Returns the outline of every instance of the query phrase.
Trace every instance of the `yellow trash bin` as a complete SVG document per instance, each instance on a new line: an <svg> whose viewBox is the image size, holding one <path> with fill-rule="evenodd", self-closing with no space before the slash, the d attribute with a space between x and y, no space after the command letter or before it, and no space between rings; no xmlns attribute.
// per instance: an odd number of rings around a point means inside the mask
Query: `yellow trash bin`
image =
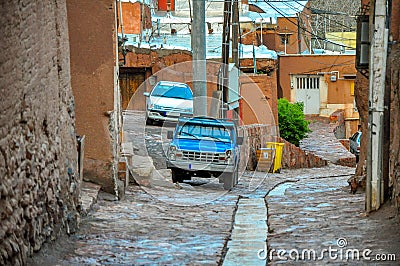
<svg viewBox="0 0 400 266"><path fill-rule="evenodd" d="M275 153L273 171L271 172L275 173L277 172L279 173L281 169L282 165L282 158L284 143L274 142L266 142L266 147L271 149L275 149Z"/></svg>

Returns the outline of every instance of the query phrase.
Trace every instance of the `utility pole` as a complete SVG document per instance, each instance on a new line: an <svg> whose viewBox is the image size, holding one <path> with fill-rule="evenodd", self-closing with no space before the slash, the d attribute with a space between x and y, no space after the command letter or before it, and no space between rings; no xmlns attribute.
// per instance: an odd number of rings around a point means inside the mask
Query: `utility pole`
<svg viewBox="0 0 400 266"><path fill-rule="evenodd" d="M301 54L301 48L302 50L301 43L301 34L300 19L300 13L295 14L297 15L297 34L298 50L298 54Z"/></svg>
<svg viewBox="0 0 400 266"><path fill-rule="evenodd" d="M384 200L382 166L383 168L383 152L382 148L383 140L383 124L385 89L386 67L388 43L388 35L389 31L387 25L387 0L375 0L373 7L373 16L372 20L374 23L371 32L370 64L369 91L369 98L368 141L367 172L366 197L366 209L367 213L378 209Z"/></svg>
<svg viewBox="0 0 400 266"><path fill-rule="evenodd" d="M207 94L206 71L206 43L205 20L205 0L193 0L193 20L191 32L191 43L193 54L192 60L193 78L194 101L193 106L193 111L195 116L207 116Z"/></svg>
<svg viewBox="0 0 400 266"><path fill-rule="evenodd" d="M232 60L239 72L240 73L240 62L238 44L238 40L240 32L239 33L240 28L239 21L239 7L238 0L233 0L232 11ZM234 120L239 118L239 107L238 107L234 109L233 116ZM237 77L238 79L240 75L239 73L239 76ZM238 87L238 92L240 91Z"/></svg>
<svg viewBox="0 0 400 266"><path fill-rule="evenodd" d="M239 28L239 15L238 0L233 0L232 13L232 60L235 65L239 70L240 66L238 50L238 46Z"/></svg>
<svg viewBox="0 0 400 266"><path fill-rule="evenodd" d="M140 25L139 42L139 48L141 44L142 43L144 27L144 2L142 3L140 3L141 8L140 21Z"/></svg>
<svg viewBox="0 0 400 266"><path fill-rule="evenodd" d="M231 16L232 10L232 0L224 0L224 19L223 24L222 47L222 63L220 71L220 75L219 79L218 90L222 91L222 110L221 115L224 119L226 116L226 107L228 99L229 73L229 57L230 35Z"/></svg>

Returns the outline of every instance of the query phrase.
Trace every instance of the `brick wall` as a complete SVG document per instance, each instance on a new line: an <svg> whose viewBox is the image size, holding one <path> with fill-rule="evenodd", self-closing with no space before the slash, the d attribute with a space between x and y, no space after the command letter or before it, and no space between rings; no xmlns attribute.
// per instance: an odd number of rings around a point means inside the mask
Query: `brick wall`
<svg viewBox="0 0 400 266"><path fill-rule="evenodd" d="M0 10L1 35L0 70L0 86L1 92L0 103L0 264L22 265L26 263L27 256L40 249L45 240L54 238L60 234L73 231L77 228L78 215L76 211L80 186L77 168L76 135L74 125L74 101L70 87L69 54L65 1L3 1Z"/></svg>

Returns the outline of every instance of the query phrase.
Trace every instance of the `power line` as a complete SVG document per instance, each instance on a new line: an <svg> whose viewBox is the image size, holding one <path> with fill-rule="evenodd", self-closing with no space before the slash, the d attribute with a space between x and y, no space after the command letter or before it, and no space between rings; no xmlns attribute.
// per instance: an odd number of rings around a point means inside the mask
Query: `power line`
<svg viewBox="0 0 400 266"><path fill-rule="evenodd" d="M328 20L335 23L336 24L340 26L345 27L352 30L353 28L346 25L337 21L338 20L331 19L328 17L324 17ZM308 7L305 4L304 7L305 8L309 10L313 13L313 9ZM297 0L292 0L297 3L299 3L297 4L304 6ZM325 14L321 14L319 15L323 15ZM286 3L285 5L287 5Z"/></svg>
<svg viewBox="0 0 400 266"><path fill-rule="evenodd" d="M275 7L272 5L271 5L269 1L264 0L265 4L266 3L273 9L283 17L285 18L291 23L297 26L303 30L304 31L315 37L320 40L334 44L339 45L346 48L353 49L355 48L342 44L338 44L330 40L319 36L311 32L307 29L300 25L298 25L294 22L291 20L279 10Z"/></svg>
<svg viewBox="0 0 400 266"><path fill-rule="evenodd" d="M295 73L298 74L315 74L315 72L318 72L323 70L330 69L333 67L337 66L341 66L354 65L354 60L350 60L352 61L351 63L343 64L335 64L324 67L318 68L315 69L302 72Z"/></svg>
<svg viewBox="0 0 400 266"><path fill-rule="evenodd" d="M352 28L344 24L338 22L338 21L330 19L331 18L323 17L330 21L336 23L336 24L347 28L352 30ZM331 33L331 35L340 39L343 40L353 41L357 39L351 38L347 38L340 36ZM299 9L290 4L287 2L283 3L290 8L295 11L299 11L300 14L302 10ZM304 7L302 4L295 0L292 1L294 1L301 5L305 8L311 11L312 13L312 9L304 5Z"/></svg>

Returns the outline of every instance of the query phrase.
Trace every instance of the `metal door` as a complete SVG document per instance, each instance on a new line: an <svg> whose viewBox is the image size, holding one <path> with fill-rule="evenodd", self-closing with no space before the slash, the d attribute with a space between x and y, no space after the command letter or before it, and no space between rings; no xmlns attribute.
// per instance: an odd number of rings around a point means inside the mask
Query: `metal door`
<svg viewBox="0 0 400 266"><path fill-rule="evenodd" d="M319 76L298 76L294 77L295 81L296 95L296 102L304 102L304 114L319 114L320 110L320 81Z"/></svg>

